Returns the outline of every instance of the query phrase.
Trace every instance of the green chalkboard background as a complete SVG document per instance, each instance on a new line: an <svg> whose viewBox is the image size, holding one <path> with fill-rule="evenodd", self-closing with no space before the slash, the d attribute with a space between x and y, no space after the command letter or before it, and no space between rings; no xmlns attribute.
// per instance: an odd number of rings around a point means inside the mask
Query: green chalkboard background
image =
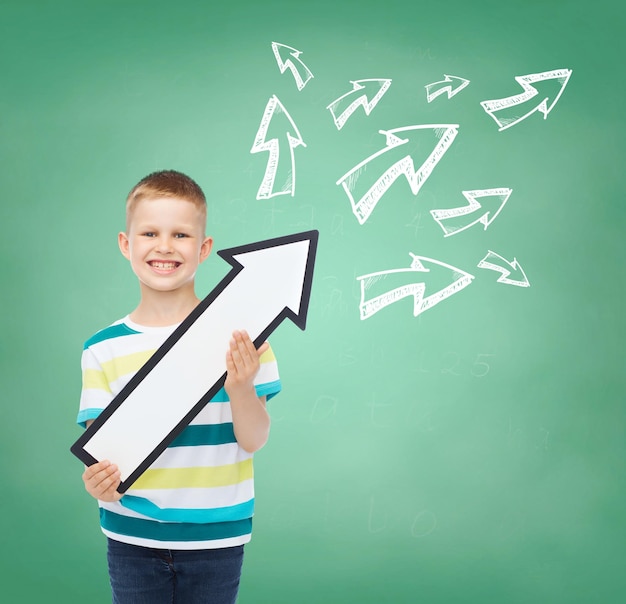
<svg viewBox="0 0 626 604"><path fill-rule="evenodd" d="M307 331L285 323L273 336L285 390L271 405L273 425L270 443L256 456L257 508L253 541L248 547L239 603L610 603L624 601L626 559L624 241L624 4L614 0L497 2L318 1L212 3L203 1L2 1L0 9L1 380L0 513L2 598L3 602L109 602L104 539L99 530L96 503L82 490L81 465L68 451L81 430L76 426L82 342L95 331L129 312L138 300L135 279L116 246L126 192L149 171L171 167L188 173L202 185L210 202L209 225L218 249L314 228L321 234ZM459 134L416 196L403 175L388 189L365 224L358 224L339 178L385 145L383 130L426 124L459 124ZM414 253L471 273L472 283L415 317L411 298L402 298L363 321L359 316L360 275L409 267ZM295 148L296 194L256 199L269 154L250 152L267 102L276 94L307 145ZM501 132L480 101L512 97L523 90L514 77L560 69L573 70L567 86L546 119L538 112ZM462 191L508 187L512 196L487 230L478 224L447 238L429 212L464 205ZM361 106L338 131L327 106L350 90L352 80L389 77L393 83L369 116ZM291 71L280 74L270 43L295 47L314 77L299 91ZM497 282L500 273L476 266L490 250L522 266L531 287ZM216 255L199 271L198 293L207 294L230 268ZM428 103L425 87L449 74L471 82L450 99L444 93ZM283 129L281 171L288 156Z"/></svg>

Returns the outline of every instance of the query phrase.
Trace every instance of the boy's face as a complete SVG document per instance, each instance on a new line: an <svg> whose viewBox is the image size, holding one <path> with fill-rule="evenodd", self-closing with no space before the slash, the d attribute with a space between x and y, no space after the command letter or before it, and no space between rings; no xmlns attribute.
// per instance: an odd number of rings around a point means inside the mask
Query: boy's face
<svg viewBox="0 0 626 604"><path fill-rule="evenodd" d="M131 263L132 269L140 281L142 288L163 292L188 287L193 291L194 277L199 264L207 258L211 251L212 239L204 236L204 214L191 202L181 199L163 198L143 199L137 203L128 219L127 232L119 234L118 241L121 252Z"/></svg>

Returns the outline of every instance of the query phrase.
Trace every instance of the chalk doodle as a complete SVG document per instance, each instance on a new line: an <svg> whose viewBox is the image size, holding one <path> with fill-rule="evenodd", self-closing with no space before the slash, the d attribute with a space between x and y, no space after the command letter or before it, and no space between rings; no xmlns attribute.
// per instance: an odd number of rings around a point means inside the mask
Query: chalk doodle
<svg viewBox="0 0 626 604"><path fill-rule="evenodd" d="M522 287L530 287L530 284L523 269L514 257L511 263L495 252L489 250L487 254L477 265L480 268L497 271L501 274L497 280L500 283Z"/></svg>
<svg viewBox="0 0 626 604"><path fill-rule="evenodd" d="M457 293L469 285L474 278L471 274L453 266L434 259L416 255L411 253L412 261L410 267L377 272L357 277L361 285L360 314L361 321L367 319L379 311L405 297L414 297L413 315L417 316L449 297Z"/></svg>
<svg viewBox="0 0 626 604"><path fill-rule="evenodd" d="M342 186L350 201L355 215L360 224L364 224L381 198L399 177L405 176L415 196L451 145L458 133L458 124L429 124L427 125L415 125L389 130L378 131L386 137L386 145L380 150L362 161L339 179L336 184ZM433 149L417 170L412 154L426 134L434 136L436 142ZM370 176L366 180L365 175Z"/></svg>
<svg viewBox="0 0 626 604"><path fill-rule="evenodd" d="M284 74L287 69L291 71L298 90L301 91L314 76L308 67L304 64L300 58L301 51L286 45L272 41L272 50L275 57L281 74Z"/></svg>
<svg viewBox="0 0 626 604"><path fill-rule="evenodd" d="M329 104L326 108L331 111L335 125L340 131L347 121L361 105L368 117L391 85L392 79L364 79L360 80L350 81L354 88Z"/></svg>
<svg viewBox="0 0 626 604"><path fill-rule="evenodd" d="M372 128L368 145L379 148L346 172L335 183L347 195L353 213L360 225L365 224L380 201L399 178L405 177L413 196L417 197L423 186L451 146L459 132L460 124L446 123L424 124L412 122L412 125L388 129ZM354 298L359 301L360 319L366 319L404 297L413 297L413 315L417 316L469 285L475 276L450 264L411 253L411 266L356 276ZM250 153L268 152L265 173L256 195L259 200L284 195L294 197L296 190L295 148L306 146L298 127L276 95L272 95L267 104ZM461 190L466 202L447 208L421 195L410 226L417 237L432 223L421 220L427 209L446 239L471 229L486 232L503 212L512 194L512 187ZM546 119L562 96L572 74L572 69L556 69L513 77L523 91L511 96L481 101L480 106L496 123L500 132L513 127L538 112ZM388 101L392 78L350 79L351 88L329 103L321 92L316 103L329 111L337 131L342 131L361 109L368 118L377 106ZM302 59L302 50L274 41L271 48L281 74L290 71L298 91L302 91L314 75ZM497 283L529 288L530 283L522 267L515 258L511 262L490 249L477 267L499 273ZM451 99L471 85L469 79L444 72L443 78L424 85L428 104L439 98ZM342 287L335 287L322 307L322 313L344 312L346 303ZM330 235L342 237L345 229L343 213L335 213L332 218ZM305 226L311 226L315 217L314 207L309 205L310 212ZM384 142L378 146L379 134L384 136Z"/></svg>
<svg viewBox="0 0 626 604"><path fill-rule="evenodd" d="M252 146L250 153L257 153L267 151L269 155L264 176L257 193L256 199L267 199L279 195L295 195L296 177L296 167L294 149L299 146L306 147L298 128L289 114L278 98L274 94L268 101ZM283 186L278 189L274 188L279 170L283 177ZM281 156L280 150L286 146L289 151L289 162L280 159L286 154L284 150ZM278 135L274 137L267 135L271 125Z"/></svg>
<svg viewBox="0 0 626 604"><path fill-rule="evenodd" d="M429 103L442 94L446 93L448 100L454 96L469 85L470 81L466 79L456 76L444 75L444 80L425 85L426 90L427 102Z"/></svg>
<svg viewBox="0 0 626 604"><path fill-rule="evenodd" d="M545 120L560 98L568 82L572 72L570 69L561 69L534 74L516 76L515 80L521 85L524 91L519 94L501 99L482 101L481 106L497 122L500 132L521 122L537 111L542 113Z"/></svg>
<svg viewBox="0 0 626 604"><path fill-rule="evenodd" d="M476 224L481 223L485 231L499 214L511 195L512 189L508 188L493 188L479 190L461 191L469 203L456 208L431 210L431 215L444 231L445 237L454 235L471 227Z"/></svg>

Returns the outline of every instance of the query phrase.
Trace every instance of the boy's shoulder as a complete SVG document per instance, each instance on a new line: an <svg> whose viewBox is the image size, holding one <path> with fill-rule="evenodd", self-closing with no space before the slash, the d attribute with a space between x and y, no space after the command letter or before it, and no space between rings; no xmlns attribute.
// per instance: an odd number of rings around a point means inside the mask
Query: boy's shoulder
<svg viewBox="0 0 626 604"><path fill-rule="evenodd" d="M128 335L139 334L140 332L129 326L124 318L123 318L104 328L96 332L95 334L85 341L83 348L86 349L104 341L122 336Z"/></svg>

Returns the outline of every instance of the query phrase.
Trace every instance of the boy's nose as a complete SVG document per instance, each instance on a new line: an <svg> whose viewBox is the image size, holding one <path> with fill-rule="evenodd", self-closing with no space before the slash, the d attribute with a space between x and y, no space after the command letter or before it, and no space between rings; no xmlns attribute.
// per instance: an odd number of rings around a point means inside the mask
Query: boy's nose
<svg viewBox="0 0 626 604"><path fill-rule="evenodd" d="M157 242L157 250L162 253L170 253L173 249L172 243L170 239L166 237L160 237Z"/></svg>

